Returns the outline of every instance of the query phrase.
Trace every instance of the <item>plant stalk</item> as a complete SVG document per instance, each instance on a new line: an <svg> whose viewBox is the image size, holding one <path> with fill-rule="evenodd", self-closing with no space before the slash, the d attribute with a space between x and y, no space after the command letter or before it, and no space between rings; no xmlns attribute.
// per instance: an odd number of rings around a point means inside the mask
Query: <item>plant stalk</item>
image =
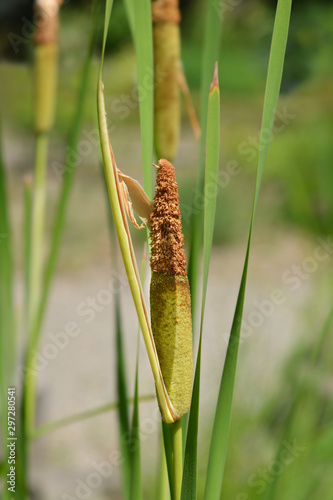
<svg viewBox="0 0 333 500"><path fill-rule="evenodd" d="M180 500L181 496L182 481L183 467L183 460L182 431L182 427L181 418L172 424L173 450L173 463L174 485L174 500Z"/></svg>
<svg viewBox="0 0 333 500"><path fill-rule="evenodd" d="M25 428L27 435L33 431L35 422L35 409L36 379L32 364L33 364L33 352L36 342L36 336L34 333L34 326L39 304L41 292L43 267L43 241L45 214L46 186L46 171L48 147L48 132L36 133L36 146L35 175L32 206L31 223L31 236L30 259L29 272L30 276L28 294L28 350L26 368L25 407Z"/></svg>
<svg viewBox="0 0 333 500"><path fill-rule="evenodd" d="M42 279L43 245L43 238L45 214L45 204L46 194L45 189L47 156L48 148L48 134L43 132L36 135L35 181L34 182L31 224L31 239L30 262L29 296L28 325L30 334L31 329L38 306L40 296Z"/></svg>

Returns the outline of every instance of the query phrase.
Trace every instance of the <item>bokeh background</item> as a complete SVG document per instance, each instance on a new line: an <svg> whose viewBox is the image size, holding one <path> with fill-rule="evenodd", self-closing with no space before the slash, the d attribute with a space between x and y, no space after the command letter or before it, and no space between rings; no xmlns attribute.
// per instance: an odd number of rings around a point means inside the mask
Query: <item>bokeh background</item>
<svg viewBox="0 0 333 500"><path fill-rule="evenodd" d="M222 497L236 500L259 499L274 476L279 476L277 499L331 499L333 452L333 405L332 338L328 334L316 365L309 362L332 304L333 132L333 4L329 1L294 1L280 99L260 196L251 255L228 458ZM265 81L276 1L265 0L231 0L223 3L223 25L219 66L221 93L221 172L204 333L199 469L202 489L215 404L245 253L255 180ZM113 280L108 223L108 208L104 190L99 146L97 138L96 95L97 72L102 30L101 24L82 128L82 140L91 144L80 153L58 265L40 349L74 320L81 332L40 371L38 395L38 419L39 425L116 400L114 302L102 306L97 295ZM2 152L7 171L16 266L16 304L19 320L23 320L22 234L23 178L33 174L34 144L32 129L33 98L32 69L31 2L2 0L0 7L0 77ZM118 448L116 412L107 413L60 429L36 441L31 448L31 498L50 500L72 498L121 499L121 467L115 464L111 475L97 487L89 485L89 475ZM136 95L136 60L123 2L115 0L109 33L104 72L105 91L112 144L120 170L142 182L139 117ZM48 175L46 250L61 182L61 167L70 151L67 144L89 34L91 2L69 0L61 7L60 60L56 122L51 138ZM182 60L194 103L198 114L204 8L205 1L182 1ZM175 164L179 186L186 244L189 237L189 207L195 192L198 150L184 106L180 149ZM160 430L156 417L156 401L141 403L143 473L145 498L154 498ZM121 263L117 267L122 279L121 299L129 389L134 392L137 321ZM282 466L274 458L283 438L290 409L299 386L303 384L303 395L287 445L298 446L293 463ZM144 345L140 345L140 394L149 396L155 393ZM97 297L98 307L89 323L80 312ZM145 234L133 230L139 260ZM273 304L271 297L274 290L281 290L281 304ZM21 35L23 40L15 51L11 34Z"/></svg>

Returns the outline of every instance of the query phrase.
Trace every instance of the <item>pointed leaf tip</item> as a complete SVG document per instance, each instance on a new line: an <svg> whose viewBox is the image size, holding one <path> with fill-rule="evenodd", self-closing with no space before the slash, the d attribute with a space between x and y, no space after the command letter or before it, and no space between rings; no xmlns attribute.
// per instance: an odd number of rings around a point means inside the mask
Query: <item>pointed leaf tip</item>
<svg viewBox="0 0 333 500"><path fill-rule="evenodd" d="M218 63L216 60L214 67L213 76L211 84L210 93L212 93L214 89L217 89L219 92L219 88L218 71Z"/></svg>

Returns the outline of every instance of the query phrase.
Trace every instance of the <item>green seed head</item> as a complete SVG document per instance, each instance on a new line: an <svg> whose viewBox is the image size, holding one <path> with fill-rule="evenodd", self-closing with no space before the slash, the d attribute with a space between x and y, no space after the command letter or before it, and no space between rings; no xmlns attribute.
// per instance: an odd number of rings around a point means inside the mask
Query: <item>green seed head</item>
<svg viewBox="0 0 333 500"><path fill-rule="evenodd" d="M192 354L192 331L190 290L187 276L158 274L153 272L151 281L150 292L151 324L157 351L165 385L172 404L177 414L181 416L189 410L191 400L193 363Z"/></svg>

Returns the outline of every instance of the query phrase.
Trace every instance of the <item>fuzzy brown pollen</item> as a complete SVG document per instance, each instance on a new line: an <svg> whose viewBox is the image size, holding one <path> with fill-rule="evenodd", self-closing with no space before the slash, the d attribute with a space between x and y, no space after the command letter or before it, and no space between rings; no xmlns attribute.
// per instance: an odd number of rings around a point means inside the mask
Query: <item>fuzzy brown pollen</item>
<svg viewBox="0 0 333 500"><path fill-rule="evenodd" d="M173 164L163 159L159 161L159 167L156 184L156 192L154 200L154 209L151 214L149 221L150 225L151 247L151 268L153 272L169 275L186 275L186 259L183 247L184 244L181 223L181 215L179 205L178 187L176 182Z"/></svg>

